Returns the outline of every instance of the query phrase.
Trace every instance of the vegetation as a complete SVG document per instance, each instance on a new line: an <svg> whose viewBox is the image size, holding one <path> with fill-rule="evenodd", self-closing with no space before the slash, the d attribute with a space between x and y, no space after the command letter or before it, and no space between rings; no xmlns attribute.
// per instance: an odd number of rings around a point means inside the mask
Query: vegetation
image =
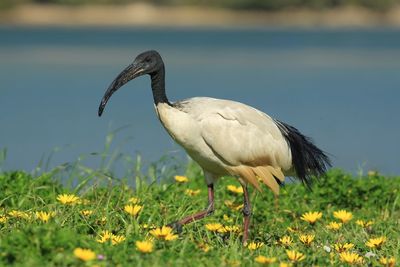
<svg viewBox="0 0 400 267"><path fill-rule="evenodd" d="M254 266L271 263L273 267L283 263L305 266L349 265L395 266L395 261L400 259L400 203L399 199L400 177L383 177L374 171L363 177L355 177L340 170L332 170L313 185L311 192L298 183L288 183L281 191L281 195L276 207L271 193L266 187L263 193L252 191L253 209L254 213L249 244L245 248L241 243L241 211L242 193L233 177L225 177L216 185L216 212L208 218L185 226L179 236L163 226L179 218L197 211L206 206L207 193L199 166L191 162L184 169L174 166L166 168L164 162L150 166L147 174L142 174L139 159L132 172L121 179L114 179L105 168L94 170L84 166L79 162L62 166L41 174L31 174L21 171L0 173L0 265L31 266L151 266ZM188 178L181 177L173 178L179 174Z"/></svg>
<svg viewBox="0 0 400 267"><path fill-rule="evenodd" d="M353 5L360 6L376 10L384 10L400 3L400 0L318 0L238 0L150 0L146 1L140 0L0 0L0 6L9 6L23 3L56 4L74 5L81 4L122 4L140 2L152 3L158 5L196 5L216 7L223 7L237 9L253 9L276 10L291 8L311 8L315 9L330 8L348 5Z"/></svg>

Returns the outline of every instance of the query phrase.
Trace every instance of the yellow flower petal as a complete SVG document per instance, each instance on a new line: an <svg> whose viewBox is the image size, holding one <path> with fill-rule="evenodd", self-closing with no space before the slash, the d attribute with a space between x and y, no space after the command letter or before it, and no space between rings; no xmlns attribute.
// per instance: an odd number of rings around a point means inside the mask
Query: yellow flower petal
<svg viewBox="0 0 400 267"><path fill-rule="evenodd" d="M96 241L100 243L104 243L110 240L113 236L114 235L110 232L106 230L100 233L100 238L96 240Z"/></svg>
<svg viewBox="0 0 400 267"><path fill-rule="evenodd" d="M293 242L293 239L289 236L284 236L280 238L279 241L280 244L286 247L290 246Z"/></svg>
<svg viewBox="0 0 400 267"><path fill-rule="evenodd" d="M225 200L224 203L227 207L233 210L237 211L243 209L244 205L242 204L237 204L232 201L228 200Z"/></svg>
<svg viewBox="0 0 400 267"><path fill-rule="evenodd" d="M126 237L125 239L125 236L121 235L112 235L111 239L112 245L116 245L121 243L121 242L125 241Z"/></svg>
<svg viewBox="0 0 400 267"><path fill-rule="evenodd" d="M328 229L333 230L337 230L341 228L342 227L342 223L332 222L331 222L325 227Z"/></svg>
<svg viewBox="0 0 400 267"><path fill-rule="evenodd" d="M342 244L338 243L339 244L334 244L334 247L336 251L340 253L345 252L353 248L354 246L354 244L350 243L346 243Z"/></svg>
<svg viewBox="0 0 400 267"><path fill-rule="evenodd" d="M0 215L0 223L4 223L7 222L8 218L6 216L2 215Z"/></svg>
<svg viewBox="0 0 400 267"><path fill-rule="evenodd" d="M176 175L174 178L176 182L181 183L185 183L189 181L189 180L186 176L182 176Z"/></svg>
<svg viewBox="0 0 400 267"><path fill-rule="evenodd" d="M320 212L307 212L302 215L300 219L305 221L311 224L313 224L322 217L322 213Z"/></svg>
<svg viewBox="0 0 400 267"><path fill-rule="evenodd" d="M380 248L386 241L386 237L382 236L381 237L373 238L369 239L365 244L367 244L365 245L371 248Z"/></svg>
<svg viewBox="0 0 400 267"><path fill-rule="evenodd" d="M83 210L79 212L82 213L80 214L84 216L87 217L93 214L93 211L91 210Z"/></svg>
<svg viewBox="0 0 400 267"><path fill-rule="evenodd" d="M228 191L236 194L243 194L243 188L240 186L228 185L227 188Z"/></svg>
<svg viewBox="0 0 400 267"><path fill-rule="evenodd" d="M96 258L96 253L89 249L77 248L75 250L74 248L73 254L79 259L83 261L88 261L92 260Z"/></svg>
<svg viewBox="0 0 400 267"><path fill-rule="evenodd" d="M373 225L375 223L372 221L367 221L367 222L363 220L358 220L357 219L356 224L364 228L367 228Z"/></svg>
<svg viewBox="0 0 400 267"><path fill-rule="evenodd" d="M394 257L387 258L385 257L381 257L379 260L379 262L383 265L387 267L392 267L396 266L396 261Z"/></svg>
<svg viewBox="0 0 400 267"><path fill-rule="evenodd" d="M262 242L252 242L248 244L247 247L250 250L255 250L260 248L264 246L264 243Z"/></svg>
<svg viewBox="0 0 400 267"><path fill-rule="evenodd" d="M293 262L299 262L305 259L306 256L303 253L295 251L296 250L287 250L286 252L289 260Z"/></svg>
<svg viewBox="0 0 400 267"><path fill-rule="evenodd" d="M178 237L178 235L170 233L170 235L169 233L166 237L165 235L165 240L168 241L172 241L177 239Z"/></svg>
<svg viewBox="0 0 400 267"><path fill-rule="evenodd" d="M340 253L340 260L349 264L361 264L363 262L363 258L357 254L356 253L348 252L344 252Z"/></svg>
<svg viewBox="0 0 400 267"><path fill-rule="evenodd" d="M8 214L10 217L24 219L30 219L30 215L27 212L15 210L11 210L13 211L8 212Z"/></svg>
<svg viewBox="0 0 400 267"><path fill-rule="evenodd" d="M352 213L345 210L338 210L340 211L336 211L333 213L334 217L342 221L342 223L346 223L351 220L353 216Z"/></svg>
<svg viewBox="0 0 400 267"><path fill-rule="evenodd" d="M50 212L38 211L39 212L35 212L35 215L37 219L43 222L47 223L51 217L52 218L54 216L54 212Z"/></svg>
<svg viewBox="0 0 400 267"><path fill-rule="evenodd" d="M178 235L175 235L173 232L172 228L167 226L162 226L161 228L157 228L149 231L150 234L159 239L169 241L176 240L178 237Z"/></svg>
<svg viewBox="0 0 400 267"><path fill-rule="evenodd" d="M299 238L300 241L307 246L311 245L311 244L313 241L315 237L315 235L311 235L311 234L309 235L300 235Z"/></svg>
<svg viewBox="0 0 400 267"><path fill-rule="evenodd" d="M61 194L57 196L57 200L63 204L67 205L71 205L76 204L80 201L79 197L73 194Z"/></svg>
<svg viewBox="0 0 400 267"><path fill-rule="evenodd" d="M215 232L224 227L223 226L223 225L219 223L210 223L205 225L206 229L210 231Z"/></svg>
<svg viewBox="0 0 400 267"><path fill-rule="evenodd" d="M136 241L135 243L137 250L141 252L142 253L151 253L153 250L153 243L150 241Z"/></svg>
<svg viewBox="0 0 400 267"><path fill-rule="evenodd" d="M233 226L222 226L222 227L217 229L218 232L221 233L240 233L241 231L240 227L235 225Z"/></svg>
<svg viewBox="0 0 400 267"><path fill-rule="evenodd" d="M133 216L135 216L142 210L143 206L139 205L132 205L128 204L130 205L125 205L124 210L124 211Z"/></svg>
<svg viewBox="0 0 400 267"><path fill-rule="evenodd" d="M257 262L263 264L271 264L275 262L276 262L276 258L274 257L269 258L261 255L260 255L255 258L256 263Z"/></svg>

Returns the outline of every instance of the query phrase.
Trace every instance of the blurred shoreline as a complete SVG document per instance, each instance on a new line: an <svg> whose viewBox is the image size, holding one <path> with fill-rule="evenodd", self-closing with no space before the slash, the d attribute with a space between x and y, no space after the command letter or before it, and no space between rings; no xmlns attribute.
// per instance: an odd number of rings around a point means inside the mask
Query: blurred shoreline
<svg viewBox="0 0 400 267"><path fill-rule="evenodd" d="M24 26L131 26L166 27L266 27L291 27L314 28L324 27L331 28L366 28L383 26L388 27L400 27L400 5L385 11L373 11L365 8L348 6L339 8L318 10L304 9L296 9L272 12L266 11L250 11L197 7L189 6L185 7L179 6L158 6L140 3L134 4L114 6L97 5L79 6L45 5L30 4L17 6L11 9L0 10L0 25Z"/></svg>

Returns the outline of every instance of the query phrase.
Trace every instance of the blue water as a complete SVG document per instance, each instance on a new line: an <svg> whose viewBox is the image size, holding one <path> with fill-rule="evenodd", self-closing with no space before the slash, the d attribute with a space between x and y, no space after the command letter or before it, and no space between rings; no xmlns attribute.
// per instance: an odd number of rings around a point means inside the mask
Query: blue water
<svg viewBox="0 0 400 267"><path fill-rule="evenodd" d="M142 51L156 48L162 55L166 65L167 92L171 101L194 96L209 96L237 100L256 107L272 116L295 126L314 139L317 145L332 155L334 166L353 172L375 169L387 174L400 174L399 144L400 128L399 112L400 86L400 31L391 29L350 30L248 29L149 29L127 28L19 28L2 26L0 32L0 148L7 148L8 154L3 169L34 169L43 155L47 155L55 148L62 148L52 157L51 166L76 160L79 155L102 151L107 133L114 129L129 125L115 137L115 144L125 144L122 151L132 156L139 152L147 164L165 155L184 157L184 152L170 139L155 116L148 77L142 77L130 83L113 96L101 118L97 117L98 104L105 90L114 77ZM96 168L97 161L90 162Z"/></svg>

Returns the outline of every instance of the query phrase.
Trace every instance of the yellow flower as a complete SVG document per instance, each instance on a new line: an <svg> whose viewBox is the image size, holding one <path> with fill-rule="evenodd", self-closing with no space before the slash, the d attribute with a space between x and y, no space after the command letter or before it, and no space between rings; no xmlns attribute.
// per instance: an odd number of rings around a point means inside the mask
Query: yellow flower
<svg viewBox="0 0 400 267"><path fill-rule="evenodd" d="M341 253L340 254L340 260L343 262L345 262L352 265L353 264L361 264L363 262L363 258L357 254L356 253L348 252L343 252Z"/></svg>
<svg viewBox="0 0 400 267"><path fill-rule="evenodd" d="M142 207L141 205L136 205L137 204L133 205L125 205L124 210L124 211L133 216L135 216L141 211Z"/></svg>
<svg viewBox="0 0 400 267"><path fill-rule="evenodd" d="M92 260L96 258L96 253L89 249L77 248L73 250L74 256L83 261L88 261Z"/></svg>
<svg viewBox="0 0 400 267"><path fill-rule="evenodd" d="M181 183L185 183L189 181L189 180L186 176L182 176L176 175L174 178L176 182Z"/></svg>
<svg viewBox="0 0 400 267"><path fill-rule="evenodd" d="M125 236L121 235L112 235L111 239L112 245L116 245L122 242L126 239Z"/></svg>
<svg viewBox="0 0 400 267"><path fill-rule="evenodd" d="M260 248L265 245L264 244L263 242L252 242L248 244L247 247L250 250L255 250Z"/></svg>
<svg viewBox="0 0 400 267"><path fill-rule="evenodd" d="M178 235L173 234L172 228L167 226L162 226L161 228L157 228L152 230L150 230L150 234L159 239L163 239L169 241L170 241L174 240L178 238Z"/></svg>
<svg viewBox="0 0 400 267"><path fill-rule="evenodd" d="M396 265L396 261L394 257L389 258L383 257L382 256L379 260L380 263L385 266L390 267L394 267Z"/></svg>
<svg viewBox="0 0 400 267"><path fill-rule="evenodd" d="M287 236L284 236L279 239L279 243L282 245L286 247L290 246L293 242L293 239L289 236L285 235Z"/></svg>
<svg viewBox="0 0 400 267"><path fill-rule="evenodd" d="M107 243L105 242L111 241L111 243L112 245L116 245L122 242L126 239L123 235L115 235L110 232L106 230L101 232L100 237L96 241L100 243Z"/></svg>
<svg viewBox="0 0 400 267"><path fill-rule="evenodd" d="M8 220L6 216L2 215L0 215L0 223L4 223Z"/></svg>
<svg viewBox="0 0 400 267"><path fill-rule="evenodd" d="M241 230L238 226L234 225L235 226L224 226L218 229L217 231L220 233L237 233L241 232Z"/></svg>
<svg viewBox="0 0 400 267"><path fill-rule="evenodd" d="M305 259L306 256L303 253L295 251L296 250L287 250L286 252L289 259L290 260L293 262L299 262Z"/></svg>
<svg viewBox="0 0 400 267"><path fill-rule="evenodd" d="M13 210L9 212L8 215L15 218L28 219L30 219L30 215L27 212L15 210Z"/></svg>
<svg viewBox="0 0 400 267"><path fill-rule="evenodd" d="M129 198L128 202L132 204L138 204L139 202L139 198L135 197L130 197L132 198Z"/></svg>
<svg viewBox="0 0 400 267"><path fill-rule="evenodd" d="M200 243L199 245L198 243L198 248L204 252L208 252L211 248L208 244L204 243Z"/></svg>
<svg viewBox="0 0 400 267"><path fill-rule="evenodd" d="M352 213L345 210L338 210L340 211L336 211L333 213L334 217L342 221L342 223L346 223L351 220L353 215L352 214Z"/></svg>
<svg viewBox="0 0 400 267"><path fill-rule="evenodd" d="M47 223L51 217L53 217L55 213L54 212L50 212L38 211L40 212L35 212L36 218L42 221L43 222Z"/></svg>
<svg viewBox="0 0 400 267"><path fill-rule="evenodd" d="M200 192L199 188L198 190L186 189L185 192L186 195L190 196L194 196L200 193Z"/></svg>
<svg viewBox="0 0 400 267"><path fill-rule="evenodd" d="M177 239L178 237L178 235L171 233L172 234L168 234L164 239L167 241L172 241Z"/></svg>
<svg viewBox="0 0 400 267"><path fill-rule="evenodd" d="M325 227L328 229L333 230L337 230L341 228L342 227L342 223L332 222L331 222Z"/></svg>
<svg viewBox="0 0 400 267"><path fill-rule="evenodd" d="M94 213L93 212L92 210L83 210L79 212L81 213L81 215L85 216L89 216Z"/></svg>
<svg viewBox="0 0 400 267"><path fill-rule="evenodd" d="M243 194L243 188L240 186L228 185L227 188L228 191L236 194Z"/></svg>
<svg viewBox="0 0 400 267"><path fill-rule="evenodd" d="M353 248L354 246L354 244L350 243L346 243L342 244L338 243L339 244L334 244L334 247L337 252L341 253L349 250Z"/></svg>
<svg viewBox="0 0 400 267"><path fill-rule="evenodd" d="M306 213L305 213L301 216L301 220L303 220L311 224L313 224L322 217L322 213L320 212L308 212Z"/></svg>
<svg viewBox="0 0 400 267"><path fill-rule="evenodd" d="M292 266L290 263L282 262L279 264L279 267L288 267Z"/></svg>
<svg viewBox="0 0 400 267"><path fill-rule="evenodd" d="M224 227L223 226L223 225L219 223L210 223L205 225L206 229L210 231L215 232Z"/></svg>
<svg viewBox="0 0 400 267"><path fill-rule="evenodd" d="M79 202L79 197L73 194L61 194L57 196L57 200L63 204L67 205L71 205L75 204Z"/></svg>
<svg viewBox="0 0 400 267"><path fill-rule="evenodd" d="M256 263L257 262L263 264L271 264L275 262L276 262L276 258L274 257L269 258L261 255L260 255L255 258Z"/></svg>
<svg viewBox="0 0 400 267"><path fill-rule="evenodd" d="M235 204L234 202L229 200L225 200L224 202L227 207L233 210L237 211L243 209L244 205L242 204Z"/></svg>
<svg viewBox="0 0 400 267"><path fill-rule="evenodd" d="M367 246L371 248L380 248L386 241L386 237L380 236L382 237L373 238L369 239L365 244Z"/></svg>
<svg viewBox="0 0 400 267"><path fill-rule="evenodd" d="M141 252L142 253L151 253L153 250L153 243L150 241L136 241L135 243L137 250Z"/></svg>
<svg viewBox="0 0 400 267"><path fill-rule="evenodd" d="M312 243L315 237L315 235L300 235L299 238L302 243L308 246Z"/></svg>
<svg viewBox="0 0 400 267"><path fill-rule="evenodd" d="M110 232L106 230L104 231L102 231L100 235L100 238L96 240L96 241L100 243L104 243L110 240L113 236L114 235Z"/></svg>
<svg viewBox="0 0 400 267"><path fill-rule="evenodd" d="M363 220L358 220L357 219L356 224L364 228L366 228L374 224L374 223L373 221L369 221L367 222Z"/></svg>

